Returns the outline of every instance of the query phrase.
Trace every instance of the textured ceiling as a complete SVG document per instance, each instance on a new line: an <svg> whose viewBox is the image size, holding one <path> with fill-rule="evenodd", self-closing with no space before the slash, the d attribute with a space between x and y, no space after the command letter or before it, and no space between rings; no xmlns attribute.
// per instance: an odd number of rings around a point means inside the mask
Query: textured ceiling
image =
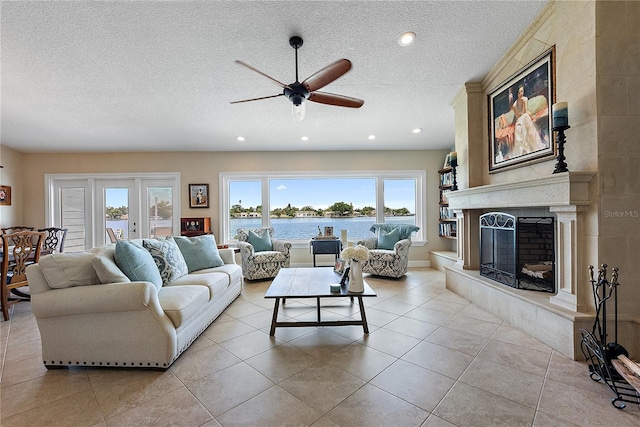
<svg viewBox="0 0 640 427"><path fill-rule="evenodd" d="M537 15L547 1L522 0L518 1L299 1L49 2L1 1L1 143L22 152L143 151L182 151L436 149L454 146L454 112L449 104L465 82L481 80ZM353 70L321 90L362 99L366 102L359 110L307 102L305 121L294 122L290 101L283 97L232 105L230 101L278 94L282 90L267 79L233 62L238 58L285 84L295 82L294 51L287 42L293 34L305 39L298 56L300 81L341 57L353 62ZM404 31L416 32L415 44L402 49L396 41ZM412 134L414 128L425 129L422 133ZM236 136L245 136L245 142L237 142Z"/></svg>

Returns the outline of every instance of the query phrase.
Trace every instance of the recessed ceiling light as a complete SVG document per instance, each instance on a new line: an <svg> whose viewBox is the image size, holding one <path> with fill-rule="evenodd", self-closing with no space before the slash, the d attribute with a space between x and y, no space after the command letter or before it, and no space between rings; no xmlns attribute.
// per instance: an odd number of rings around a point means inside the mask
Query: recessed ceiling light
<svg viewBox="0 0 640 427"><path fill-rule="evenodd" d="M238 142L239 140L240 142L245 141L245 137L239 136L236 138Z"/></svg>
<svg viewBox="0 0 640 427"><path fill-rule="evenodd" d="M404 32L400 37L398 41L399 44L404 47L407 46L411 45L415 40L416 35L412 32Z"/></svg>
<svg viewBox="0 0 640 427"><path fill-rule="evenodd" d="M302 136L301 139L303 141L308 141L309 139L310 138L306 136Z"/></svg>
<svg viewBox="0 0 640 427"><path fill-rule="evenodd" d="M416 128L412 130L412 133L417 134L421 132L422 132L422 128Z"/></svg>
<svg viewBox="0 0 640 427"><path fill-rule="evenodd" d="M369 140L373 140L377 137L374 135L369 135L368 138Z"/></svg>

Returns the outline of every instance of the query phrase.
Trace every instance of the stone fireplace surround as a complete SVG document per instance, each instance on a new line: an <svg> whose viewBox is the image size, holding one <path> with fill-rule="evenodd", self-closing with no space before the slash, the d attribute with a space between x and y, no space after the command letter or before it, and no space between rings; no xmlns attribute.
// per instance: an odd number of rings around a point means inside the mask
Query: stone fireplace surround
<svg viewBox="0 0 640 427"><path fill-rule="evenodd" d="M586 246L585 221L584 214L589 204L589 184L596 173L582 172L569 172L518 182L487 185L455 191L448 194L449 206L457 214L458 226L457 251L455 262L445 263L446 287L566 355L575 359L581 357L579 332L580 328L591 329L593 318L586 303L591 291L588 285L586 256L582 252ZM479 216L491 210L518 209L523 208L546 208L556 216L556 294L550 295L537 292L511 288L479 275Z"/></svg>

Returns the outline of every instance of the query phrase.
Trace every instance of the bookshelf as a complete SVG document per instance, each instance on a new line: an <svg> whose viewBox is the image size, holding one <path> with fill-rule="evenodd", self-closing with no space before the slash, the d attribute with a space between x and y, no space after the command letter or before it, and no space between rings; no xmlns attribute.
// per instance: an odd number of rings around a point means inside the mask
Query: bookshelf
<svg viewBox="0 0 640 427"><path fill-rule="evenodd" d="M439 203L439 237L454 239L457 237L457 228L456 215L449 207L447 196L447 193L451 191L453 180L451 167L446 167L438 171L439 177L439 194L440 198Z"/></svg>

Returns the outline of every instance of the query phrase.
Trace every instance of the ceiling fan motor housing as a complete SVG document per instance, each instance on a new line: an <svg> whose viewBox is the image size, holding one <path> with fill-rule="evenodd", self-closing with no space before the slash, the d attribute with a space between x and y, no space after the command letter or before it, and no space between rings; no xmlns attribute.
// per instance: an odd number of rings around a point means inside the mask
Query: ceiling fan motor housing
<svg viewBox="0 0 640 427"><path fill-rule="evenodd" d="M283 93L293 104L293 105L297 106L301 105L304 100L308 99L310 92L300 83L296 82L296 83L291 84L284 88Z"/></svg>

